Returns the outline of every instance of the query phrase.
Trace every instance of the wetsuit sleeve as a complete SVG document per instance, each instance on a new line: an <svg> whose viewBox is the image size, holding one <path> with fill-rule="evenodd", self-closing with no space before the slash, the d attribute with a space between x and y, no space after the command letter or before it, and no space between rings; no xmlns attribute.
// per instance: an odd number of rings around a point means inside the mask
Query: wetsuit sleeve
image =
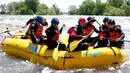
<svg viewBox="0 0 130 73"><path fill-rule="evenodd" d="M61 27L60 31L60 35L62 33L63 27Z"/></svg>
<svg viewBox="0 0 130 73"><path fill-rule="evenodd" d="M99 33L99 30L96 29L94 25L93 28L96 33Z"/></svg>
<svg viewBox="0 0 130 73"><path fill-rule="evenodd" d="M121 34L120 40L124 39L125 37L125 35L123 31L119 28L118 28L117 32Z"/></svg>
<svg viewBox="0 0 130 73"><path fill-rule="evenodd" d="M103 26L100 26L99 29L100 32L103 32Z"/></svg>
<svg viewBox="0 0 130 73"><path fill-rule="evenodd" d="M31 37L35 38L36 40L36 37L34 31L35 26L32 26L31 33Z"/></svg>
<svg viewBox="0 0 130 73"><path fill-rule="evenodd" d="M30 23L34 21L34 19L29 19L31 20L27 21L26 26Z"/></svg>
<svg viewBox="0 0 130 73"><path fill-rule="evenodd" d="M36 39L37 39L37 37L35 35L35 28L36 28L35 24L32 24L31 29L31 38L33 43L38 43ZM38 37L39 40L41 38L39 37Z"/></svg>

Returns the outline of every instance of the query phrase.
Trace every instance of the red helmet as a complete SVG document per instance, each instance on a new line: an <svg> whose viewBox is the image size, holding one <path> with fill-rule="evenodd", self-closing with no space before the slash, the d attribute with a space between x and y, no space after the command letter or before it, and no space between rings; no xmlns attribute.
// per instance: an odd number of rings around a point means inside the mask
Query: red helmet
<svg viewBox="0 0 130 73"><path fill-rule="evenodd" d="M84 17L80 17L78 21L79 22L81 22L86 23L86 19Z"/></svg>

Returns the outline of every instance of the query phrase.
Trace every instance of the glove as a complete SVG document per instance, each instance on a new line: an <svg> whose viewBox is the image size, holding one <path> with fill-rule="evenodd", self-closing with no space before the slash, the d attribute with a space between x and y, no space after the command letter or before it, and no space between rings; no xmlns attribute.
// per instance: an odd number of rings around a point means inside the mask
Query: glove
<svg viewBox="0 0 130 73"><path fill-rule="evenodd" d="M26 28L28 26L24 26L21 28Z"/></svg>
<svg viewBox="0 0 130 73"><path fill-rule="evenodd" d="M117 37L116 42L118 42L122 39L118 38Z"/></svg>
<svg viewBox="0 0 130 73"><path fill-rule="evenodd" d="M37 38L36 37L36 41L39 42L41 40Z"/></svg>
<svg viewBox="0 0 130 73"><path fill-rule="evenodd" d="M66 27L66 25L64 24L61 26Z"/></svg>
<svg viewBox="0 0 130 73"><path fill-rule="evenodd" d="M100 36L99 39L102 40L105 38L102 36Z"/></svg>

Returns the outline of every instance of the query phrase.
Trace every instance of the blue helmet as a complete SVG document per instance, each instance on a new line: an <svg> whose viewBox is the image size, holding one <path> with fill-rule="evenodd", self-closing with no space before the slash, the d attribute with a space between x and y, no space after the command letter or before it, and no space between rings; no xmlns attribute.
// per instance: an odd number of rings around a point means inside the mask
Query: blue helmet
<svg viewBox="0 0 130 73"><path fill-rule="evenodd" d="M86 19L89 21L90 21L92 17L90 16Z"/></svg>
<svg viewBox="0 0 130 73"><path fill-rule="evenodd" d="M34 21L35 20L42 23L42 27L44 25L44 21L43 17L39 16L35 16L37 17L34 17Z"/></svg>
<svg viewBox="0 0 130 73"><path fill-rule="evenodd" d="M54 24L59 24L59 20L55 17L56 18L52 18L51 23Z"/></svg>
<svg viewBox="0 0 130 73"><path fill-rule="evenodd" d="M109 18L107 17L106 16L103 20L103 22L108 22Z"/></svg>
<svg viewBox="0 0 130 73"><path fill-rule="evenodd" d="M90 16L86 19L89 21L92 20L90 21L95 21L97 20L91 18L95 18Z"/></svg>

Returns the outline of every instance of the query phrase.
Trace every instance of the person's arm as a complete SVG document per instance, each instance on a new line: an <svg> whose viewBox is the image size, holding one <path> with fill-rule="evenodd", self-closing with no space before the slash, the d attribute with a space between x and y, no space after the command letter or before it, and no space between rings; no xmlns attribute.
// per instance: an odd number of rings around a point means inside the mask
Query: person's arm
<svg viewBox="0 0 130 73"><path fill-rule="evenodd" d="M63 27L67 27L65 26L67 25L63 24L60 30L60 35L63 29Z"/></svg>
<svg viewBox="0 0 130 73"><path fill-rule="evenodd" d="M60 35L63 29L63 27L61 27L60 31Z"/></svg>
<svg viewBox="0 0 130 73"><path fill-rule="evenodd" d="M34 21L34 19L31 19L27 21L25 26L21 27L23 28L26 28L29 24L30 23Z"/></svg>
<svg viewBox="0 0 130 73"><path fill-rule="evenodd" d="M33 41L38 42L40 41L40 38L42 36L42 34L38 35L38 36L35 35L35 31L34 30L35 29L35 25L36 23L32 24L32 26L31 26L31 37ZM42 31L39 31L42 32ZM43 30L41 29L41 30Z"/></svg>
<svg viewBox="0 0 130 73"><path fill-rule="evenodd" d="M95 28L95 26L93 26L94 31L97 33L101 32Z"/></svg>
<svg viewBox="0 0 130 73"><path fill-rule="evenodd" d="M29 26L27 25L35 20L33 19L29 19L31 20L27 21L26 26Z"/></svg>
<svg viewBox="0 0 130 73"><path fill-rule="evenodd" d="M119 27L117 31L117 32L121 34L121 38L120 36L119 40L123 40L125 38L125 34L123 32Z"/></svg>
<svg viewBox="0 0 130 73"><path fill-rule="evenodd" d="M35 31L34 30L35 26L31 26L31 37L36 38L34 39L38 38L35 36Z"/></svg>
<svg viewBox="0 0 130 73"><path fill-rule="evenodd" d="M102 24L99 28L99 31L102 32L104 31L103 28Z"/></svg>

